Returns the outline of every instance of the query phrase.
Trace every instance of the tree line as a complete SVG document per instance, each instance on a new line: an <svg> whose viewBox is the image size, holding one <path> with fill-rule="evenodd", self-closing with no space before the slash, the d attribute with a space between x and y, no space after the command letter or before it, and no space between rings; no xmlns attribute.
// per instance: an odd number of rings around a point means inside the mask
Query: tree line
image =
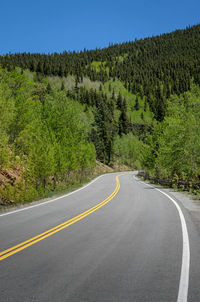
<svg viewBox="0 0 200 302"><path fill-rule="evenodd" d="M71 75L76 77L77 82L81 82L84 77L88 77L93 81L97 80L104 83L111 78L121 80L127 89L135 94L139 94L147 97L148 102L157 120L161 121L164 117L166 108L166 100L172 94L180 94L190 89L191 78L193 78L195 84L200 84L200 74L199 70L200 62L200 25L196 25L182 30L178 30L169 34L165 34L158 36L137 41L120 44L116 44L106 48L88 51L55 53L46 55L37 53L33 54L28 53L16 54L9 54L0 56L0 64L10 70L17 66L26 69L46 75L57 75L61 77ZM92 63L99 62L98 68Z"/></svg>

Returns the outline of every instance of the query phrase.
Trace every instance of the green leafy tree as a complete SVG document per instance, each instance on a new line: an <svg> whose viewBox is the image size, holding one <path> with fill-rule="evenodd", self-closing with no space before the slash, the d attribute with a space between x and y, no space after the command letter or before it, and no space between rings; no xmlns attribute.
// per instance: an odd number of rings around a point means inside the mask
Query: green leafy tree
<svg viewBox="0 0 200 302"><path fill-rule="evenodd" d="M138 138L131 133L130 133L126 135L124 133L121 137L119 136L116 137L114 143L114 158L118 163L122 165L124 164L134 169L141 169L141 165L142 157L141 158L142 151L144 146L142 142L138 140Z"/></svg>

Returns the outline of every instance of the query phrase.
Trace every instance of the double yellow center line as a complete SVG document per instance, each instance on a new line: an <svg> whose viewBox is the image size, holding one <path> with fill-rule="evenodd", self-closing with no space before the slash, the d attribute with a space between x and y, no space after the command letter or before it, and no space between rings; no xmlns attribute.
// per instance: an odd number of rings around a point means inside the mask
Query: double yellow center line
<svg viewBox="0 0 200 302"><path fill-rule="evenodd" d="M120 188L119 176L123 174L116 176L116 185L115 189L110 196L109 196L104 200L100 203L86 211L78 215L73 218L66 221L61 224L46 231L21 243L16 245L1 252L0 253L0 260L3 260L8 257L15 254L32 245L46 238L51 236L56 233L66 228L71 225L87 216L96 211L102 207L115 197L118 192Z"/></svg>

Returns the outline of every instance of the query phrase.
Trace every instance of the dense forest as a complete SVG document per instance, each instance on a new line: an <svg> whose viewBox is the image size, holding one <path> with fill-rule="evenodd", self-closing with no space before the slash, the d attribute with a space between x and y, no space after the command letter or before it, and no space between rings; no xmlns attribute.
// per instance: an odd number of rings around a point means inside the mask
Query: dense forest
<svg viewBox="0 0 200 302"><path fill-rule="evenodd" d="M88 138L91 125L91 117L89 112L85 113L81 104L76 104L71 100L66 97L65 93L49 89L48 83L37 83L29 80L23 75L16 71L8 72L1 70L0 73L1 78L0 89L0 106L1 110L0 121L0 164L2 175L10 177L10 182L1 182L0 193L5 200L10 200L31 199L41 195L47 190L56 188L57 182L64 181L67 177L68 173L75 170L78 171L95 166L95 150L93 145ZM11 169L18 177L12 177Z"/></svg>
<svg viewBox="0 0 200 302"><path fill-rule="evenodd" d="M200 24L183 30L178 30L172 33L133 42L129 42L122 44L117 44L104 49L98 49L91 51L85 51L71 53L65 52L60 54L56 53L47 55L43 54L34 54L26 53L0 56L0 64L9 70L16 66L47 75L56 75L61 77L71 75L75 76L77 83L82 81L83 77L87 77L92 81L101 81L103 84L111 78L120 80L128 90L135 94L139 94L146 97L157 120L163 120L166 103L166 99L172 94L179 94L184 92L190 90L190 82L193 77L195 84L200 84Z"/></svg>
<svg viewBox="0 0 200 302"><path fill-rule="evenodd" d="M69 180L84 176L85 171L92 171L96 164L96 159L108 165L126 165L132 169L144 169L151 175L159 177L198 181L200 177L200 142L199 137L200 77L200 24L183 30L178 30L172 33L127 43L112 45L105 49L87 50L76 53L32 54L28 53L0 55L0 173L0 199L4 202L11 201L30 200L42 196L50 190L55 190L60 184L71 185ZM5 181L6 174L10 181Z"/></svg>

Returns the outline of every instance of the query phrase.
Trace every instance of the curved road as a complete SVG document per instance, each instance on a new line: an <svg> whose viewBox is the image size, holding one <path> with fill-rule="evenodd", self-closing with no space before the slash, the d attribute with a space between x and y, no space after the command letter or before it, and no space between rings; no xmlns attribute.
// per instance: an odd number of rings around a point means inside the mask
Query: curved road
<svg viewBox="0 0 200 302"><path fill-rule="evenodd" d="M172 199L161 191L140 181L131 173L109 174L100 177L85 187L63 197L0 215L0 302L40 301L45 302L71 302L75 301L98 302L110 301L163 302L195 302L200 301L200 234L189 213L183 206L180 201Z"/></svg>

